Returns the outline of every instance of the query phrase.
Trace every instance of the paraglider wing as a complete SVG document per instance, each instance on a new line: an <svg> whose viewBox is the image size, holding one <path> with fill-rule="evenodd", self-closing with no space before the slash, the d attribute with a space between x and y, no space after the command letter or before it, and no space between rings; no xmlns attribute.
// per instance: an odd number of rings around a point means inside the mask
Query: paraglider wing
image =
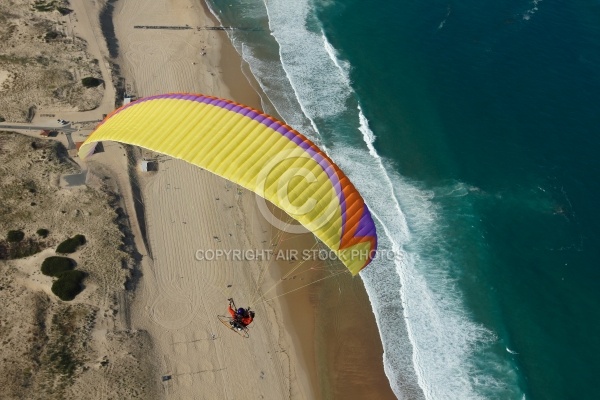
<svg viewBox="0 0 600 400"><path fill-rule="evenodd" d="M327 155L308 139L285 124L255 110L230 101L202 95L174 93L143 98L117 109L104 120L80 147L79 156L83 159L92 154L96 143L109 140L138 146L186 161L216 174L256 193L284 211L305 227L333 251L354 275L370 262L376 249L377 241L375 227L370 213L361 196L349 180Z"/></svg>

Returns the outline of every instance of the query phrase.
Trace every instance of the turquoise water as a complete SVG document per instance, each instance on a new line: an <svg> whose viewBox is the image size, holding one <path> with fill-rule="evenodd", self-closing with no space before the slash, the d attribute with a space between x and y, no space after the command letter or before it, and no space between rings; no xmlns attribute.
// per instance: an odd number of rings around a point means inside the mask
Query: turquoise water
<svg viewBox="0 0 600 400"><path fill-rule="evenodd" d="M595 378L600 372L600 325L598 321L600 262L599 214L596 209L600 172L600 3L596 1L559 2L550 0L486 2L472 0L420 2L411 1L379 2L324 0L210 0L212 10L224 24L244 29L231 32L234 43L247 61L275 109L266 105L266 112L277 112L285 121L323 146L362 192L377 220L381 248L395 251L401 257L395 262L380 260L361 273L374 310L385 350L384 365L397 397L437 399L596 399Z"/></svg>

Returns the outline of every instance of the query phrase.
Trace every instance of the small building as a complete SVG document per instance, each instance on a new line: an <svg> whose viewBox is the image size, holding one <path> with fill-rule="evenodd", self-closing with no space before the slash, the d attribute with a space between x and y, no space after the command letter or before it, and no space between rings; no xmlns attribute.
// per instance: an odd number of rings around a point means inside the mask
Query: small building
<svg viewBox="0 0 600 400"><path fill-rule="evenodd" d="M149 160L142 160L140 164L140 168L142 172L157 171L157 164L155 161Z"/></svg>
<svg viewBox="0 0 600 400"><path fill-rule="evenodd" d="M123 105L127 105L128 104L132 101L132 97L124 97L123 101Z"/></svg>

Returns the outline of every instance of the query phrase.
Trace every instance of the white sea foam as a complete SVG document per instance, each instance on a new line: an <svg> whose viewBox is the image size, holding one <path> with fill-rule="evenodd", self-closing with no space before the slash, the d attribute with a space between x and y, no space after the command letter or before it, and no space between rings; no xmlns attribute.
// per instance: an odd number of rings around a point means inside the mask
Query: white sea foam
<svg viewBox="0 0 600 400"><path fill-rule="evenodd" d="M385 348L385 371L398 398L413 397L421 390L427 399L442 398L478 398L476 387L485 378L478 375L468 363L474 347L492 339L492 335L482 327L472 323L462 311L460 297L447 273L448 267L443 256L430 260L420 254L433 238L438 216L430 199L433 194L419 189L386 168L386 161L379 156L373 144L376 137L368 126L368 122L359 104L358 113L359 128L368 151L349 147L337 142L329 152L356 185L366 199L378 223L381 247L403 255L397 265L374 265L365 270L364 277ZM308 2L299 1L291 3L280 0L270 0L266 5L272 34L278 42L282 65L304 113L312 122L315 132L319 134L315 120L336 116L347 111L348 100L354 97L348 76L348 66L339 60L335 50L321 31L321 37L306 28L313 23L310 19ZM410 226L402 210L407 210L413 217Z"/></svg>
<svg viewBox="0 0 600 400"><path fill-rule="evenodd" d="M330 59L338 69L343 80L345 85L350 88L351 84L349 76L350 65L347 61L339 59L337 53L335 49L327 39L325 33L321 29L321 37L323 42L323 46L326 52Z"/></svg>
<svg viewBox="0 0 600 400"><path fill-rule="evenodd" d="M305 115L313 121L317 118L326 118L343 112L346 108L346 101L351 93L344 76L339 74L336 68L332 68L331 60L324 47L321 35L309 30L307 26L315 23L311 18L308 1L299 1L271 0L265 3L268 14L271 31L278 43L281 60L283 67Z"/></svg>
<svg viewBox="0 0 600 400"><path fill-rule="evenodd" d="M298 102L295 91L292 87L280 60L280 54L269 54L270 49L261 48L257 49L238 39L235 31L228 30L227 33L234 46L242 57L248 64L251 72L260 86L261 90L268 98L269 102L262 101L263 111L270 114L279 115L288 124L308 136L318 141L313 128L313 123L302 113L297 110L302 107ZM251 17L259 20L268 18L268 11L260 1L256 1L249 8L244 5L243 10L245 17ZM214 16L222 23L218 14L214 12L212 5L208 2L209 7ZM260 56L255 55L259 52Z"/></svg>
<svg viewBox="0 0 600 400"><path fill-rule="evenodd" d="M460 295L448 273L451 268L448 259L443 253L436 257L426 256L434 246L440 246L437 232L442 221L438 211L431 201L434 192L420 189L385 167L387 162L378 155L373 145L375 137L370 129L366 118L359 106L360 128L369 151L369 156L358 150L335 157L362 193L378 221L379 232L385 232L384 246L391 246L394 252L402 254L401 260L395 267L394 271L399 277L400 286L394 285L400 295L409 338L412 345L412 360L419 385L428 399L447 398L474 399L490 388L504 386L492 377L483 375L469 361L476 347L491 343L495 338L488 330L472 322L462 309ZM378 322L386 351L386 369L393 371L392 376L397 377L399 371L391 367L390 360L405 359L405 350L397 342L391 341L390 329L378 316ZM364 270L363 277L371 299L379 297L382 286L381 277L383 265L375 265ZM461 192L468 191L453 187L445 191L461 197ZM358 167L345 161L369 158ZM406 395L406 383L400 388L395 388L395 392ZM373 307L377 316L381 311L380 307ZM382 182L389 195L383 195ZM404 212L412 217L407 219Z"/></svg>
<svg viewBox="0 0 600 400"><path fill-rule="evenodd" d="M448 5L446 14L444 18L438 26L438 28L436 29L440 30L444 27L451 13L451 9L450 5Z"/></svg>
<svg viewBox="0 0 600 400"><path fill-rule="evenodd" d="M525 20L530 20L533 15L539 10L538 5L543 1L541 0L532 0L531 5L531 7L526 11L524 13L522 17Z"/></svg>

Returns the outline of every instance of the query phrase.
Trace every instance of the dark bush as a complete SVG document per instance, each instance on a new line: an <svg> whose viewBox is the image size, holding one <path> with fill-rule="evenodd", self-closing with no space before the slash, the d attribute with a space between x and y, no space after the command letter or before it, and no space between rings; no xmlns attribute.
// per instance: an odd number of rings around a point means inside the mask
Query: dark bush
<svg viewBox="0 0 600 400"><path fill-rule="evenodd" d="M93 77L86 77L82 79L82 83L84 87L89 88L95 87L99 86L102 82L101 80Z"/></svg>
<svg viewBox="0 0 600 400"><path fill-rule="evenodd" d="M46 238L49 234L49 230L47 229L41 228L36 231L36 234L42 237L42 238Z"/></svg>
<svg viewBox="0 0 600 400"><path fill-rule="evenodd" d="M53 2L46 3L43 1L36 1L34 5L34 8L38 11L44 12L48 12L53 11L55 7Z"/></svg>
<svg viewBox="0 0 600 400"><path fill-rule="evenodd" d="M84 245L86 243L86 239L84 235L78 234L73 237L73 240L77 241L79 244L80 245Z"/></svg>
<svg viewBox="0 0 600 400"><path fill-rule="evenodd" d="M0 116L0 122L5 122L6 121L5 118L4 118Z"/></svg>
<svg viewBox="0 0 600 400"><path fill-rule="evenodd" d="M81 235L75 235L75 236L64 241L57 246L56 251L57 253L61 253L66 254L73 253L77 250L79 246L85 244L86 242L85 236Z"/></svg>
<svg viewBox="0 0 600 400"><path fill-rule="evenodd" d="M22 241L25 235L22 231L18 230L10 230L7 235L7 241L10 242L14 243Z"/></svg>
<svg viewBox="0 0 600 400"><path fill-rule="evenodd" d="M23 183L23 187L27 189L30 193L36 193L36 184L35 182L31 180L28 180Z"/></svg>
<svg viewBox="0 0 600 400"><path fill-rule="evenodd" d="M15 259L28 257L41 251L43 249L38 241L34 238L28 238L24 240L12 245L10 251L10 258Z"/></svg>
<svg viewBox="0 0 600 400"><path fill-rule="evenodd" d="M75 260L66 257L56 256L52 256L45 259L42 264L41 270L44 275L57 277L63 272L72 270L75 266Z"/></svg>
<svg viewBox="0 0 600 400"><path fill-rule="evenodd" d="M71 13L74 10L68 9L70 8L61 7L57 7L56 9L61 15L65 16Z"/></svg>
<svg viewBox="0 0 600 400"><path fill-rule="evenodd" d="M73 253L76 251L79 246L79 244L71 238L69 238L62 242L57 246L56 251L58 253L68 254Z"/></svg>
<svg viewBox="0 0 600 400"><path fill-rule="evenodd" d="M45 38L48 42L48 40L53 40L58 38L62 36L63 35L59 32L55 31L49 31L45 34Z"/></svg>
<svg viewBox="0 0 600 400"><path fill-rule="evenodd" d="M83 272L75 270L62 272L58 277L58 280L54 281L51 288L52 292L62 300L67 301L73 300L83 289L82 282L86 275Z"/></svg>

